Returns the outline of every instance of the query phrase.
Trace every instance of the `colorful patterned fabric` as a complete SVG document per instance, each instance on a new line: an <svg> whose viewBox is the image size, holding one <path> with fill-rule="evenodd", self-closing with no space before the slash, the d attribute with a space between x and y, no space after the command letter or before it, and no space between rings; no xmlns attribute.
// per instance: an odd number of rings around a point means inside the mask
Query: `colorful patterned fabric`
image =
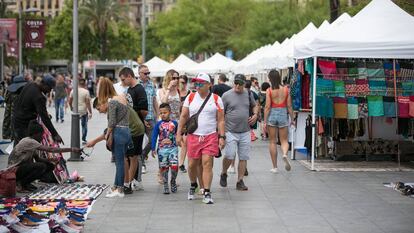
<svg viewBox="0 0 414 233"><path fill-rule="evenodd" d="M316 96L316 115L323 117L327 117L332 118L334 115L334 110L333 112L334 107L333 100L334 99L323 96Z"/></svg>
<svg viewBox="0 0 414 233"><path fill-rule="evenodd" d="M321 95L329 94L333 94L334 90L334 84L332 80L328 80L319 78L316 81L316 95L320 96Z"/></svg>
<svg viewBox="0 0 414 233"><path fill-rule="evenodd" d="M409 99L409 115L410 117L414 117L414 96L410 96Z"/></svg>
<svg viewBox="0 0 414 233"><path fill-rule="evenodd" d="M339 97L335 97L333 98L334 106L334 117L338 119L347 119L348 115L348 111L347 100L346 98Z"/></svg>
<svg viewBox="0 0 414 233"><path fill-rule="evenodd" d="M356 83L354 79L349 79L351 80L345 80L345 88L346 96L358 96L357 87Z"/></svg>
<svg viewBox="0 0 414 233"><path fill-rule="evenodd" d="M347 118L350 119L358 119L358 102L357 98L351 97L352 98L347 98L348 108L348 114Z"/></svg>
<svg viewBox="0 0 414 233"><path fill-rule="evenodd" d="M357 79L355 80L356 84L356 92L357 96L364 96L369 95L370 91L368 81L367 79Z"/></svg>
<svg viewBox="0 0 414 233"><path fill-rule="evenodd" d="M371 94L372 95L380 95L382 96L386 94L386 84L385 79L381 80L371 80L371 79L368 81Z"/></svg>
<svg viewBox="0 0 414 233"><path fill-rule="evenodd" d="M380 78L384 78L385 76L383 65L384 64L380 61L378 62L367 62L366 64L368 77L370 78L375 77Z"/></svg>
<svg viewBox="0 0 414 233"><path fill-rule="evenodd" d="M333 81L334 85L335 96L341 97L345 97L345 86L344 81Z"/></svg>
<svg viewBox="0 0 414 233"><path fill-rule="evenodd" d="M368 104L368 115L371 116L384 116L384 110L383 101L383 97L381 96L367 96Z"/></svg>
<svg viewBox="0 0 414 233"><path fill-rule="evenodd" d="M358 68L357 63L353 62L346 62L346 64L348 68L348 75L351 77L357 77L358 75Z"/></svg>
<svg viewBox="0 0 414 233"><path fill-rule="evenodd" d="M366 66L365 62L361 61L357 63L358 71L358 77L360 78L364 78L366 79L368 75Z"/></svg>
<svg viewBox="0 0 414 233"><path fill-rule="evenodd" d="M336 64L334 61L330 61L318 59L318 64L319 68L325 79L338 80L337 72L336 68Z"/></svg>
<svg viewBox="0 0 414 233"><path fill-rule="evenodd" d="M410 98L406 96L398 96L398 116L401 118L410 118L409 112Z"/></svg>
<svg viewBox="0 0 414 233"><path fill-rule="evenodd" d="M364 97L359 97L357 98L358 100L358 110L359 118L367 118L368 116L368 108L367 99Z"/></svg>

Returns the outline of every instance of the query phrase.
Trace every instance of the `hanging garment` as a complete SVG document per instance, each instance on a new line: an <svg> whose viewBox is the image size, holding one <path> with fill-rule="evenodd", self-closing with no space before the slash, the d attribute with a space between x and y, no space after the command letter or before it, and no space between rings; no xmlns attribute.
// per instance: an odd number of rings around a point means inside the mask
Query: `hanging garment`
<svg viewBox="0 0 414 233"><path fill-rule="evenodd" d="M345 85L344 81L333 81L334 85L334 88L335 96L340 97L345 97Z"/></svg>
<svg viewBox="0 0 414 233"><path fill-rule="evenodd" d="M396 132L400 135L404 135L402 136L407 137L409 133L410 129L410 119L408 118L398 118L398 132Z"/></svg>
<svg viewBox="0 0 414 233"><path fill-rule="evenodd" d="M305 134L305 138L304 147L306 147L308 151L308 153L310 153L312 148L312 116L311 118L310 114L306 120Z"/></svg>
<svg viewBox="0 0 414 233"><path fill-rule="evenodd" d="M305 71L309 72L307 73L309 74L313 74L314 72L314 67L313 62L314 64L313 58L309 58L305 59Z"/></svg>
<svg viewBox="0 0 414 233"><path fill-rule="evenodd" d="M347 99L342 97L333 97L334 105L334 117L338 119L347 119L348 114L347 107Z"/></svg>
<svg viewBox="0 0 414 233"><path fill-rule="evenodd" d="M367 96L368 104L368 115L371 116L383 116L384 114L383 97L381 96Z"/></svg>
<svg viewBox="0 0 414 233"><path fill-rule="evenodd" d="M364 97L359 97L357 98L358 102L358 110L359 118L367 118L368 116L368 108L367 99Z"/></svg>
<svg viewBox="0 0 414 233"><path fill-rule="evenodd" d="M332 118L334 115L334 108L333 99L328 97L322 96L316 96L316 115L322 117L327 117Z"/></svg>
<svg viewBox="0 0 414 233"><path fill-rule="evenodd" d="M355 81L354 79L344 80L345 86L345 90L346 96L358 96L357 86Z"/></svg>
<svg viewBox="0 0 414 233"><path fill-rule="evenodd" d="M358 102L357 98L353 97L349 97L351 98L347 98L347 100L348 106L347 104L348 110L348 114L347 118L350 119L358 119Z"/></svg>
<svg viewBox="0 0 414 233"><path fill-rule="evenodd" d="M303 76L304 72L304 61L303 59L299 59L297 63L297 69Z"/></svg>
<svg viewBox="0 0 414 233"><path fill-rule="evenodd" d="M355 82L356 82L356 86L357 96L364 96L369 95L370 91L368 81L367 79L356 79Z"/></svg>
<svg viewBox="0 0 414 233"><path fill-rule="evenodd" d="M338 123L337 126L338 124L339 135L338 135L340 139L346 139L349 131L348 127L348 123L347 119L338 119Z"/></svg>
<svg viewBox="0 0 414 233"><path fill-rule="evenodd" d="M414 94L414 82L409 80L406 81L401 83L402 85L402 91L403 89L402 94L404 96L410 96Z"/></svg>
<svg viewBox="0 0 414 233"><path fill-rule="evenodd" d="M347 137L350 138L354 138L356 137L357 129L357 124L358 120L348 120L348 133Z"/></svg>
<svg viewBox="0 0 414 233"><path fill-rule="evenodd" d="M414 117L414 96L410 96L409 99L409 115L410 117Z"/></svg>
<svg viewBox="0 0 414 233"><path fill-rule="evenodd" d="M333 95L334 93L334 84L332 80L330 80L318 78L316 81L316 95L320 96L323 95Z"/></svg>
<svg viewBox="0 0 414 233"><path fill-rule="evenodd" d="M295 110L299 110L302 108L301 105L302 98L301 91L301 75L299 71L295 71L292 80L291 78L290 92L292 100L292 108Z"/></svg>
<svg viewBox="0 0 414 233"><path fill-rule="evenodd" d="M357 63L358 71L358 77L360 78L364 78L366 79L368 75L366 65L364 61L360 61Z"/></svg>
<svg viewBox="0 0 414 233"><path fill-rule="evenodd" d="M384 96L386 93L386 85L385 78L382 78L382 80L375 80L369 79L368 84L369 82L369 88L372 96L373 95L379 95Z"/></svg>
<svg viewBox="0 0 414 233"><path fill-rule="evenodd" d="M384 116L387 117L396 117L395 98L396 97L384 96L383 98L384 112Z"/></svg>
<svg viewBox="0 0 414 233"><path fill-rule="evenodd" d="M377 61L373 62L366 62L366 63L368 78L385 78L384 67L382 62L380 61Z"/></svg>
<svg viewBox="0 0 414 233"><path fill-rule="evenodd" d="M325 131L324 128L324 126L323 121L321 117L319 117L318 120L318 129L317 127L318 131L318 135L323 135Z"/></svg>
<svg viewBox="0 0 414 233"><path fill-rule="evenodd" d="M323 119L324 127L324 135L322 136L328 137L332 137L332 118L325 118Z"/></svg>
<svg viewBox="0 0 414 233"><path fill-rule="evenodd" d="M359 73L358 75L358 66L356 62L352 61L348 62L346 62L346 66L348 67L348 74L351 78L355 78L358 77Z"/></svg>
<svg viewBox="0 0 414 233"><path fill-rule="evenodd" d="M386 77L389 78L394 78L393 63L391 62L384 62L384 72ZM396 76L399 77L400 77L400 64L396 63Z"/></svg>
<svg viewBox="0 0 414 233"><path fill-rule="evenodd" d="M338 61L337 60L336 65L338 76L341 80L345 80L348 76L348 70L347 63L344 61Z"/></svg>
<svg viewBox="0 0 414 233"><path fill-rule="evenodd" d="M398 96L398 114L399 118L408 118L410 117L409 112L409 104L410 100L409 97L403 96Z"/></svg>
<svg viewBox="0 0 414 233"><path fill-rule="evenodd" d="M336 68L336 64L334 61L330 61L318 59L318 64L319 68L325 79L338 80L337 72Z"/></svg>
<svg viewBox="0 0 414 233"><path fill-rule="evenodd" d="M311 84L310 86L311 80L310 76L307 72L305 75L301 76L301 104L303 109L310 109L310 101L311 99L310 94Z"/></svg>
<svg viewBox="0 0 414 233"><path fill-rule="evenodd" d="M413 63L405 62L400 62L401 72L401 78L413 78L414 76L414 67Z"/></svg>
<svg viewBox="0 0 414 233"><path fill-rule="evenodd" d="M359 137L363 137L365 134L365 120L364 118L360 118L357 123L357 136Z"/></svg>

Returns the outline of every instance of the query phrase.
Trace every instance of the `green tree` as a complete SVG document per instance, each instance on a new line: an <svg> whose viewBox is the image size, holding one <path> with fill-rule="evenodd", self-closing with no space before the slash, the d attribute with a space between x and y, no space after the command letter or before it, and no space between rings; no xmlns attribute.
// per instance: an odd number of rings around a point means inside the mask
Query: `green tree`
<svg viewBox="0 0 414 233"><path fill-rule="evenodd" d="M84 0L80 6L79 11L79 23L82 29L88 28L92 34L99 39L100 49L100 58L103 59L108 58L107 50L109 32L112 32L115 36L119 36L118 26L118 22L123 21L127 22L129 21L127 17L128 9L126 5L120 3L120 1L114 0Z"/></svg>

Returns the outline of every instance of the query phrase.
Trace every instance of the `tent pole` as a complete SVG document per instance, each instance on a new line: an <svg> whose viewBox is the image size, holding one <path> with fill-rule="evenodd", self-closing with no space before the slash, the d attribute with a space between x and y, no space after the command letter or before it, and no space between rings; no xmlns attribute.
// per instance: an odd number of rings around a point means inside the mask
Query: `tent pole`
<svg viewBox="0 0 414 233"><path fill-rule="evenodd" d="M397 60L393 59L393 68L394 84L394 88L395 106L396 119L397 129L398 127L398 102L397 91L396 74L396 61ZM400 143L398 139L397 150L397 154L398 166L398 170L401 171L401 167L400 152Z"/></svg>
<svg viewBox="0 0 414 233"><path fill-rule="evenodd" d="M313 60L314 65L313 70L313 81L312 104L312 139L311 158L311 170L315 170L314 167L314 162L316 154L315 142L316 140L315 136L316 136L316 90L317 69L317 57L315 56Z"/></svg>

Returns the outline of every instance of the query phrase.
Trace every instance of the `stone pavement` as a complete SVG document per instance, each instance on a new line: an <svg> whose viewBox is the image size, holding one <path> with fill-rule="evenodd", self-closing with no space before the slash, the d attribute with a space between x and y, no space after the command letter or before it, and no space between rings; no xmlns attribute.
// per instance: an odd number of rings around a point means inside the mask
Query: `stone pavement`
<svg viewBox="0 0 414 233"><path fill-rule="evenodd" d="M258 141L253 144L253 155L248 164L249 176L244 179L250 191L242 192L235 190L236 175L229 175L229 184L226 189L219 186L219 173L221 166L221 159L215 159L215 171L212 190L215 205L203 205L200 198L193 201L187 201L187 192L189 185L187 174L180 174L178 180L180 186L177 194L164 195L156 180L157 162L150 157L148 161L148 173L143 176L145 190L136 192L121 199L108 199L102 196L96 202L86 224L85 232L177 232L184 233L213 232L218 233L247 232L314 233L348 232L353 233L364 232L375 233L379 232L388 233L412 233L414 218L414 200L383 186L384 182L400 181L405 182L414 182L414 172L313 172L306 169L296 161L292 161L292 172L287 172L281 169L278 174L270 174L271 163L265 142ZM77 170L86 177L86 183L102 183L113 184L115 164L109 162L110 156L102 143L96 146L91 157L82 162L68 162L70 171ZM101 133L106 123L106 117L95 112L94 117L90 122L89 139ZM66 144L70 145L70 114L66 114L66 123L56 125ZM0 155L0 168L5 166L7 157ZM0 120L3 115L0 111Z"/></svg>

